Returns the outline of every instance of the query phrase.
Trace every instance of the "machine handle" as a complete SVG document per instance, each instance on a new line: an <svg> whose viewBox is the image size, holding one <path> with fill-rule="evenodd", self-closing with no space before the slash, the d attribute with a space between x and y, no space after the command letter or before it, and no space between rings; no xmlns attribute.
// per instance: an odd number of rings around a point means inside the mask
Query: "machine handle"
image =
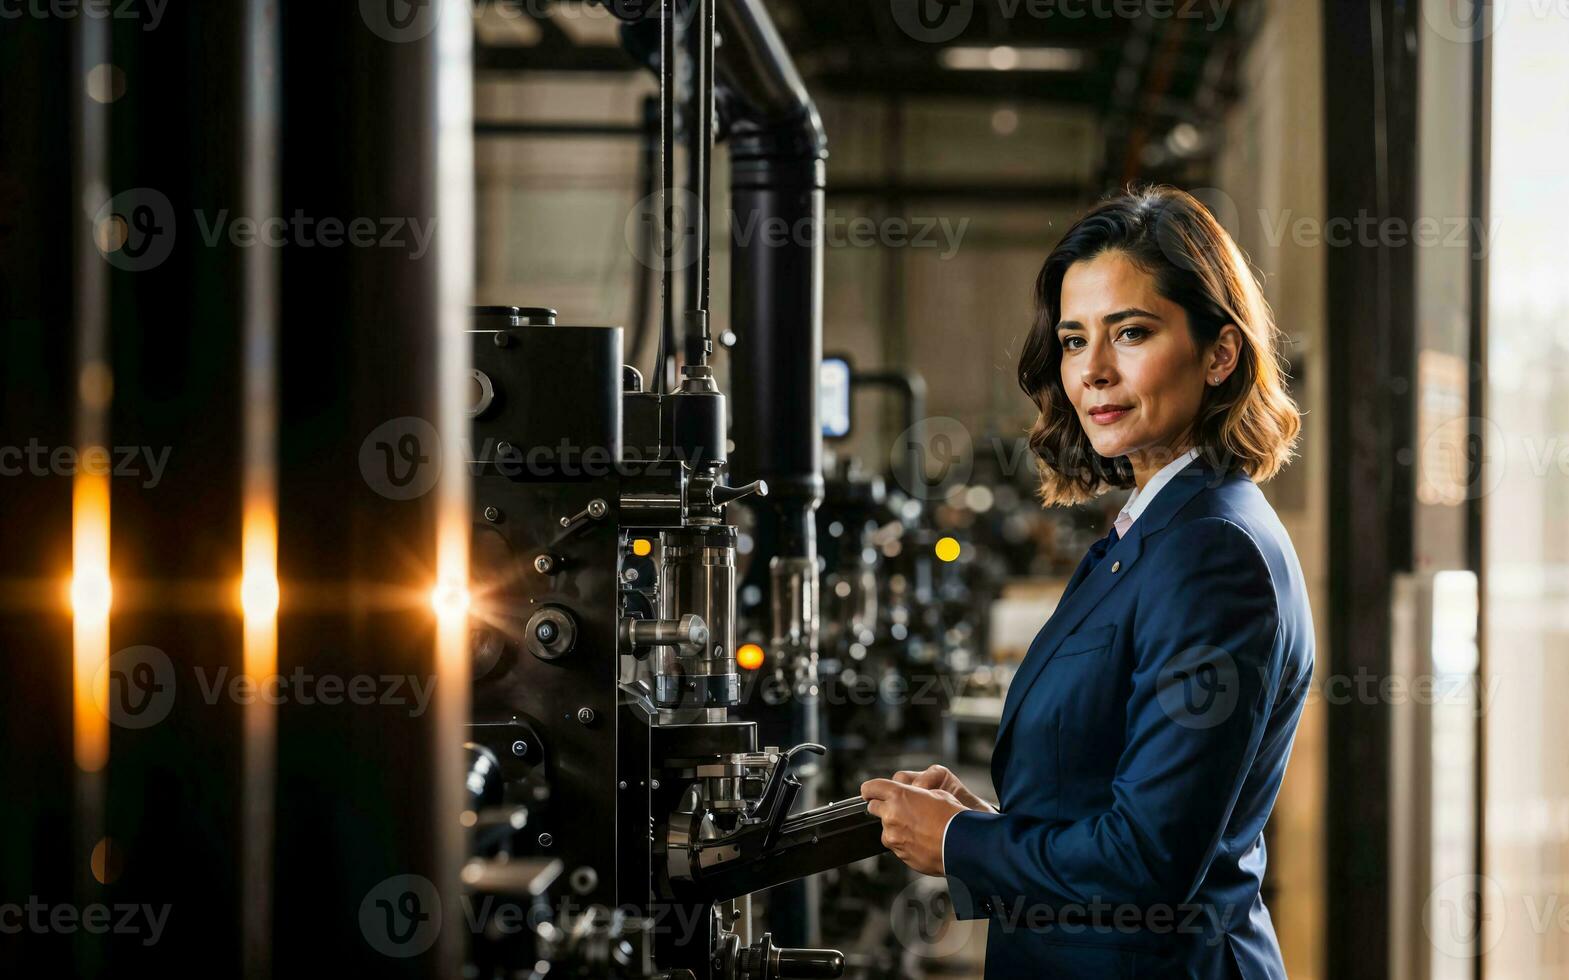
<svg viewBox="0 0 1569 980"><path fill-rule="evenodd" d="M835 980L843 975L844 955L835 949L783 948L778 951L778 976L792 980Z"/></svg>
<svg viewBox="0 0 1569 980"><path fill-rule="evenodd" d="M742 486L717 485L713 487L712 494L714 505L721 506L755 493L758 497L767 497L768 489L766 482L761 479Z"/></svg>
<svg viewBox="0 0 1569 980"><path fill-rule="evenodd" d="M799 783L790 775L789 770L796 757L805 751L824 756L827 748L817 743L802 743L781 754L770 775L769 781L760 795L753 814L759 821L769 824L769 836L772 837L776 827L783 820L794 797L793 792L783 806L779 805L780 797L785 793L787 785L792 783L799 789Z"/></svg>

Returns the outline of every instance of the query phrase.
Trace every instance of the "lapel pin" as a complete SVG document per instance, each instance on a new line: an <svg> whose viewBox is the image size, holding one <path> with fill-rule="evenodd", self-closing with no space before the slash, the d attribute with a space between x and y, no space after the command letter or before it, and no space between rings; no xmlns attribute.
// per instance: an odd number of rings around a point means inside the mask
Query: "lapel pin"
<svg viewBox="0 0 1569 980"><path fill-rule="evenodd" d="M1111 567L1111 572L1116 573L1120 568L1120 560L1114 561Z"/></svg>

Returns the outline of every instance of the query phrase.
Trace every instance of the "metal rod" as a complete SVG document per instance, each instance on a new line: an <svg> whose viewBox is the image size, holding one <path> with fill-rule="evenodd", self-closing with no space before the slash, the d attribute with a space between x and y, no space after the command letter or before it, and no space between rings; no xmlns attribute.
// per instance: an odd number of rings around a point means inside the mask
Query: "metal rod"
<svg viewBox="0 0 1569 980"><path fill-rule="evenodd" d="M495 120L479 120L474 123L474 136L479 137L556 137L565 138L578 137L639 138L646 132L646 126L637 124L549 122Z"/></svg>
<svg viewBox="0 0 1569 980"><path fill-rule="evenodd" d="M278 257L276 248L246 249L243 258L243 353L244 408L241 493L243 655L245 674L259 684L277 672L277 419L276 390ZM261 979L272 976L274 828L277 708L265 699L258 699L244 709L242 753L242 937L246 977ZM278 149L280 56L277 5L265 0L247 0L243 30L242 190L249 215L280 214Z"/></svg>
<svg viewBox="0 0 1569 980"><path fill-rule="evenodd" d="M646 261L634 261L633 278L633 293L628 320L632 335L627 362L641 370L652 325L652 306L650 294L653 267ZM643 124L639 129L639 145L636 195L639 202L647 202L654 193L658 149L658 99L650 95L643 101ZM639 246L635 255L649 256L653 244L651 230L645 222L638 223Z"/></svg>
<svg viewBox="0 0 1569 980"><path fill-rule="evenodd" d="M660 0L660 153L661 161L659 226L660 230L661 294L661 339L655 391L663 393L674 387L672 360L675 334L674 299L672 265L675 260L674 247L674 128L676 81L675 61L677 44L673 0Z"/></svg>
<svg viewBox="0 0 1569 980"><path fill-rule="evenodd" d="M689 0L697 15L695 21L688 17L685 49L691 65L692 81L686 123L688 162L688 194L694 211L689 232L694 236L695 261L687 266L687 314L683 323L683 353L687 364L706 365L711 346L709 334L711 173L711 158L713 142L714 82L713 67L714 31L714 0Z"/></svg>

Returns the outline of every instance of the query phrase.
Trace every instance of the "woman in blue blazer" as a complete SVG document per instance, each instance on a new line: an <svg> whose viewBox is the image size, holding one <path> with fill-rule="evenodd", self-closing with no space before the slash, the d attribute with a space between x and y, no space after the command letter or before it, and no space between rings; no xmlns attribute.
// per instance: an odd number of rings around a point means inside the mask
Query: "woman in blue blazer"
<svg viewBox="0 0 1569 980"><path fill-rule="evenodd" d="M1037 317L1020 356L1019 382L1041 413L1030 434L1048 506L1084 502L1114 487L1133 490L1110 532L1085 556L1011 681L991 763L998 804L983 802L942 765L870 781L861 787L892 851L917 872L945 876L959 918L989 918L986 976L1001 977L1238 977L1253 980L1286 976L1260 888L1266 863L1263 829L1276 798L1313 671L1314 633L1303 575L1287 533L1256 484L1274 475L1291 457L1300 417L1283 384L1274 319L1239 249L1203 205L1178 189L1154 188L1104 201L1077 222L1048 257L1036 283Z"/></svg>

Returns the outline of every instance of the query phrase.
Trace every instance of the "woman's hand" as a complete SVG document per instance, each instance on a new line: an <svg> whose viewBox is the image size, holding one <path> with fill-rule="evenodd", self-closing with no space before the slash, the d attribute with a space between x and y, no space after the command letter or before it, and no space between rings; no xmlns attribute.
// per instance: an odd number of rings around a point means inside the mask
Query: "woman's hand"
<svg viewBox="0 0 1569 980"><path fill-rule="evenodd" d="M910 868L920 873L936 876L944 873L942 848L944 832L952 815L969 810L949 791L929 789L889 779L874 779L861 784L861 796L869 801L868 812L880 819L883 826L882 843Z"/></svg>
<svg viewBox="0 0 1569 980"><path fill-rule="evenodd" d="M944 766L935 764L922 771L898 771L892 777L895 782L914 786L924 789L935 790L950 793L966 808L989 813L998 812L994 806L982 800L967 788L963 784L953 772Z"/></svg>

